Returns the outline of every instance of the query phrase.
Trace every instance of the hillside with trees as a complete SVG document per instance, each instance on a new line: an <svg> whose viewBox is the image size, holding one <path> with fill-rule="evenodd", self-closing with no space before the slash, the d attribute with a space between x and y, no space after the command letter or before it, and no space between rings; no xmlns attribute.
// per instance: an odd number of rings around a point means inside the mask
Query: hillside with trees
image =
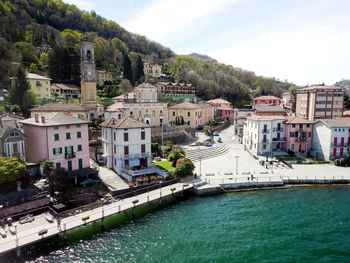
<svg viewBox="0 0 350 263"><path fill-rule="evenodd" d="M93 11L89 12L82 11L73 5L66 4L59 0L13 0L0 2L0 88L10 89L10 77L15 75L18 64L30 72L49 76L53 82L79 84L80 80L80 40L86 34L95 41L95 57L97 69L106 70L112 73L115 80L100 87L97 94L101 97L112 97L130 90L130 86L144 81L142 66L142 60L148 59L151 55L156 56L162 61L164 72L173 78L171 80L195 84L197 90L197 97L206 100L216 97L223 97L237 105L250 101L253 96L272 94L277 96L289 88L292 84L274 79L257 76L252 72L231 66L219 63L207 56L194 53L187 56L178 56L170 49L150 40L146 37L128 32L114 21L108 20L100 16Z"/></svg>

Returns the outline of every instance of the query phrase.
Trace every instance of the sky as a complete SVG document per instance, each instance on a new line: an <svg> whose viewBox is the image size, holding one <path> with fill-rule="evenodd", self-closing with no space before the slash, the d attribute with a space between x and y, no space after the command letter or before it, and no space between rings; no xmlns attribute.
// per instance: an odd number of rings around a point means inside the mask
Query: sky
<svg viewBox="0 0 350 263"><path fill-rule="evenodd" d="M322 83L331 85L342 79L350 79L350 0L192 0L62 0L67 3L74 4L79 8L86 11L94 10L98 14L106 19L113 20L128 31L142 35L171 49L178 55L194 53L205 54L220 62L254 72L258 75L289 81L301 86Z"/></svg>

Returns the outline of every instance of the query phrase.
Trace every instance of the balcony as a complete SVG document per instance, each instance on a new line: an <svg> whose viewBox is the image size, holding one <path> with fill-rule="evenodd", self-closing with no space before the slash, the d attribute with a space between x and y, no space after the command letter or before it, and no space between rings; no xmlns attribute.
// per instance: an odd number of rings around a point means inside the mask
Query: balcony
<svg viewBox="0 0 350 263"><path fill-rule="evenodd" d="M262 143L269 143L269 139L264 139L266 140L262 140Z"/></svg>
<svg viewBox="0 0 350 263"><path fill-rule="evenodd" d="M71 159L76 157L75 153L74 152L72 153L66 153L65 155L65 159Z"/></svg>
<svg viewBox="0 0 350 263"><path fill-rule="evenodd" d="M309 137L297 137L296 141L299 142L307 142Z"/></svg>
<svg viewBox="0 0 350 263"><path fill-rule="evenodd" d="M282 142L286 141L286 138L284 137L278 137L280 138L276 137L278 138L273 138L272 141L275 142Z"/></svg>
<svg viewBox="0 0 350 263"><path fill-rule="evenodd" d="M331 143L331 146L334 147L339 147L346 148L350 147L350 146L349 142L348 144L342 143L344 144L338 143L337 144Z"/></svg>
<svg viewBox="0 0 350 263"><path fill-rule="evenodd" d="M264 134L269 133L269 129L263 129L262 132Z"/></svg>
<svg viewBox="0 0 350 263"><path fill-rule="evenodd" d="M283 127L278 127L280 128L276 127L274 129L273 127L273 132L283 132Z"/></svg>
<svg viewBox="0 0 350 263"><path fill-rule="evenodd" d="M151 156L152 155L148 152L144 152L146 153L129 154L125 154L121 156L123 157L120 159L125 160L135 159L146 158L150 158Z"/></svg>

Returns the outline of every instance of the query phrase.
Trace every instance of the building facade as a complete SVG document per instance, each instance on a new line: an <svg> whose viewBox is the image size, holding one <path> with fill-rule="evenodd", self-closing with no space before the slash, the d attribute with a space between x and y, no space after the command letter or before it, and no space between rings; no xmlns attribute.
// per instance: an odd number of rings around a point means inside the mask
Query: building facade
<svg viewBox="0 0 350 263"><path fill-rule="evenodd" d="M284 122L285 118L282 116L258 116L254 115L247 117L246 122L244 126L243 137L243 144L246 150L247 150L252 154L256 156L271 156L275 155L284 154L284 151L286 139L284 136Z"/></svg>
<svg viewBox="0 0 350 263"><path fill-rule="evenodd" d="M71 171L79 170L85 168L90 167L89 162L88 124L88 121L75 118L67 114L57 113L51 113L41 115L37 114L35 117L20 121L23 125L23 132L25 136L26 157L27 162L36 163L40 163L45 160L50 160L54 162L54 167L57 168L61 167Z"/></svg>
<svg viewBox="0 0 350 263"><path fill-rule="evenodd" d="M200 125L204 125L214 118L214 108L212 105L204 103L198 104L188 102L184 102L170 107L168 112L169 116L169 122L171 125L182 124L180 123L186 124L194 128Z"/></svg>
<svg viewBox="0 0 350 263"><path fill-rule="evenodd" d="M146 62L144 62L144 73L145 75L152 76L154 78L160 78L162 74L162 65L159 63L155 63L148 61Z"/></svg>
<svg viewBox="0 0 350 263"><path fill-rule="evenodd" d="M249 116L255 115L255 113L254 109L250 106L247 106L243 108L234 108L234 121L233 119L234 125L234 134L239 137L239 141L242 142L243 132L244 123L246 122L246 118Z"/></svg>
<svg viewBox="0 0 350 263"><path fill-rule="evenodd" d="M105 162L109 168L114 169L117 173L125 178L129 181L133 181L133 177L157 173L157 169L151 166L151 128L149 125L129 117L125 117L121 119L116 119L112 118L101 123L103 148Z"/></svg>
<svg viewBox="0 0 350 263"><path fill-rule="evenodd" d="M4 121L0 121L0 156L9 157L17 157L21 159L21 160L25 160L25 152L24 139L24 135L21 130L21 127L17 120L2 120Z"/></svg>
<svg viewBox="0 0 350 263"><path fill-rule="evenodd" d="M253 106L258 105L264 105L277 106L281 104L281 99L277 97L273 96L259 96L261 97L254 98L253 101Z"/></svg>
<svg viewBox="0 0 350 263"><path fill-rule="evenodd" d="M261 105L255 105L254 107L255 111L255 115L264 116L284 116L286 115L286 111L281 107L279 106Z"/></svg>
<svg viewBox="0 0 350 263"><path fill-rule="evenodd" d="M214 107L215 117L222 117L224 120L232 122L233 120L234 113L234 109L228 101L220 98L216 98L218 99L213 99L206 102Z"/></svg>
<svg viewBox="0 0 350 263"><path fill-rule="evenodd" d="M104 85L104 84L106 81L111 82L113 79L113 77L111 73L105 70L96 70L96 76L97 84L100 86Z"/></svg>
<svg viewBox="0 0 350 263"><path fill-rule="evenodd" d="M323 159L327 161L333 160L339 158L345 158L349 156L350 138L350 120L340 119L323 119L315 122L313 129L312 152L311 152L313 156Z"/></svg>
<svg viewBox="0 0 350 263"><path fill-rule="evenodd" d="M313 122L296 116L292 116L290 117L286 117L286 121L284 122L285 136L286 138L285 149L287 152L291 152L299 154L306 154L310 152L312 144L313 128Z"/></svg>
<svg viewBox="0 0 350 263"><path fill-rule="evenodd" d="M334 86L330 86L320 85L318 86L312 86L300 89L297 90L296 101L296 116L307 119L313 121L319 119L328 119L340 117L342 116L344 101L344 92L341 88Z"/></svg>
<svg viewBox="0 0 350 263"><path fill-rule="evenodd" d="M51 88L51 93L55 95L64 99L79 99L81 96L81 88L72 84L68 84L52 83Z"/></svg>
<svg viewBox="0 0 350 263"><path fill-rule="evenodd" d="M155 85L158 87L158 92L162 93L164 97L185 98L194 98L195 96L195 89L194 85L190 84L182 83L162 82L159 82Z"/></svg>
<svg viewBox="0 0 350 263"><path fill-rule="evenodd" d="M42 98L40 99L47 98L51 98L51 79L37 74L31 73L27 73L26 77L29 83L32 90L37 94L38 98Z"/></svg>

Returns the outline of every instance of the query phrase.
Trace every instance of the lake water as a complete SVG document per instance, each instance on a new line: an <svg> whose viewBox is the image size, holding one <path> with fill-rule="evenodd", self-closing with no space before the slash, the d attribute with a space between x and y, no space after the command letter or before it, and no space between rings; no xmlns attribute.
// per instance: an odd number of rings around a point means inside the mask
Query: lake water
<svg viewBox="0 0 350 263"><path fill-rule="evenodd" d="M350 186L318 187L295 188L275 190L232 193L216 196L200 198L196 197L181 201L162 210L150 214L122 226L56 250L52 248L48 252L38 251L24 255L22 259L31 262L215 262L350 262Z"/></svg>

